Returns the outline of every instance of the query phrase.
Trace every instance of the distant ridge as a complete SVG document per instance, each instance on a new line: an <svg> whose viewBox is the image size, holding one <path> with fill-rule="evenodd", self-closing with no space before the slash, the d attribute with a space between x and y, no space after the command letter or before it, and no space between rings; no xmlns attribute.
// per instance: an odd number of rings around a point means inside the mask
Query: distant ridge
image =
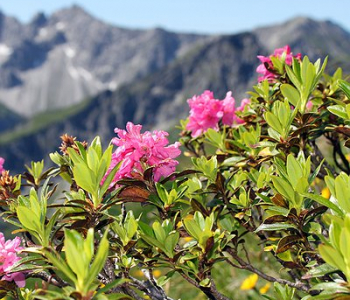
<svg viewBox="0 0 350 300"><path fill-rule="evenodd" d="M39 13L27 24L22 24L15 19L0 13L0 102L19 114L30 117L40 112L66 107L77 103L87 96L92 96L105 89L115 89L122 84L132 82L163 67L176 58L194 43L205 39L205 37L191 34L177 34L160 29L140 30L131 30L110 25L96 19L77 5L58 11L48 17L43 14Z"/></svg>
<svg viewBox="0 0 350 300"><path fill-rule="evenodd" d="M284 23L239 34L218 36L205 36L176 34L160 29L143 31L114 27L95 19L79 7L74 7L57 12L49 17L39 14L26 26L0 15L0 35L0 55L3 43L14 48L13 53L7 48L8 58L0 69L0 97L5 105L9 101L6 115L13 116L7 119L0 113L0 123L8 129L0 137L0 155L6 158L6 167L20 172L24 164L45 157L48 162L47 154L58 149L60 135L67 132L83 140L91 140L97 133L107 144L114 135L113 128L118 127L124 128L127 121L143 124L145 128L167 129L178 123L179 119L188 116L187 99L208 89L214 91L215 96L222 99L227 91L232 90L238 104L246 96L245 92L257 81L256 67L259 63L257 55L268 55L276 48L289 44L295 54L300 52L314 60L329 55L329 72L334 72L333 66L341 65L346 73L350 73L349 53L350 39L349 33L334 23L326 21L317 21L302 17L293 19ZM32 55L36 60L20 61L26 50L36 48L43 50ZM20 34L18 42L8 32L8 28L27 29L27 33ZM19 100L9 100L16 89L24 87ZM26 113L22 116L14 112L10 113L8 108ZM30 117L41 111L50 113ZM4 30L1 24L9 24ZM33 41L25 40L32 35ZM73 97L85 94L84 98ZM96 86L95 78L100 78ZM112 87L111 80L117 83ZM19 59L14 59L15 52ZM37 73L40 78L33 78ZM49 93L53 94L52 98L48 97Z"/></svg>

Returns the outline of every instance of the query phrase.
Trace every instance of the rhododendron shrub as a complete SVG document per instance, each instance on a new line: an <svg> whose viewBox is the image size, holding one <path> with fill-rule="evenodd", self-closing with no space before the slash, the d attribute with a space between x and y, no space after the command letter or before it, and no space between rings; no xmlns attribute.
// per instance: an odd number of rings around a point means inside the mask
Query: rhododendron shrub
<svg viewBox="0 0 350 300"><path fill-rule="evenodd" d="M283 47L276 49L272 55L266 57L259 55L258 58L261 62L261 63L256 70L261 76L257 77L259 82L266 80L273 82L277 78L284 73L283 66L284 64L291 65L294 59L301 60L301 53L294 55L291 51L290 47L287 45Z"/></svg>
<svg viewBox="0 0 350 300"><path fill-rule="evenodd" d="M4 167L3 166L5 161L4 158L0 157L0 172L1 174L4 169Z"/></svg>
<svg viewBox="0 0 350 300"><path fill-rule="evenodd" d="M178 162L174 158L178 157L181 153L179 141L169 146L169 142L167 138L168 132L154 130L152 133L148 131L141 133L142 126L128 122L126 126L127 131L116 128L115 131L118 136L112 140L112 144L118 147L112 155L112 161L108 170L106 176L120 163L120 166L114 177L112 184L123 178L136 178L141 177L145 170L150 167L154 168L154 179L157 183L162 176L165 177L173 173Z"/></svg>
<svg viewBox="0 0 350 300"><path fill-rule="evenodd" d="M197 137L206 132L209 128L218 130L220 121L224 125L232 126L234 124L238 124L243 122L236 114L237 111L243 111L244 107L251 101L248 99L244 99L239 107L235 108L235 100L232 96L232 92L227 92L225 99L221 100L215 99L213 92L206 90L199 96L195 96L187 101L190 107L190 113L188 122L186 126L186 129L192 132L192 137Z"/></svg>
<svg viewBox="0 0 350 300"><path fill-rule="evenodd" d="M345 82L340 68L332 75L325 75L326 61L310 62L307 56L295 55L287 45L267 57L259 57L264 64L257 69L263 75L241 103L237 104L230 91L222 100L214 98L214 92L206 91L188 100L189 117L181 122L180 141L170 145L166 131L143 131L141 125L128 122L125 129L115 128L116 136L105 150L99 136L88 143L65 134L58 152L49 155L56 167L45 169L44 162L33 162L22 175L11 175L11 170L2 171L0 179L0 201L3 220L15 227L12 232L18 237L6 239L0 233L0 296L16 299L74 299L78 300L133 299L283 299L348 299L350 294L350 164L348 159L350 151L350 83ZM185 166L178 166L181 142L187 161Z"/></svg>
<svg viewBox="0 0 350 300"><path fill-rule="evenodd" d="M9 281L14 281L18 287L25 287L25 275L21 272L17 272L11 273L11 268L12 270L13 265L21 259L18 253L22 249L21 245L21 241L19 237L17 237L14 239L5 241L4 234L0 233L0 276L2 276L2 280Z"/></svg>

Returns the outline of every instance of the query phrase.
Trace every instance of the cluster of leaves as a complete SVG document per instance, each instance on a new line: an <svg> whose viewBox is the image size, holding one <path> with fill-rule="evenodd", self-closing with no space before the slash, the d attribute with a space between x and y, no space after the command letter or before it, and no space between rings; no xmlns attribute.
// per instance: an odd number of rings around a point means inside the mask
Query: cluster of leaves
<svg viewBox="0 0 350 300"><path fill-rule="evenodd" d="M15 233L22 234L25 245L21 258L10 272L24 272L27 278L39 278L34 288L18 288L12 283L0 282L1 292L17 299L146 299L170 299L162 287L177 274L210 299L230 299L217 289L213 275L213 268L223 262L229 267L246 270L268 281L274 282L274 294L261 296L270 299L345 299L350 296L350 176L350 166L347 157L350 145L350 84L344 81L340 68L331 77L323 73L327 62L310 62L308 58L294 59L290 66L285 64L283 56L272 60L278 75L273 81L261 81L250 94L250 104L238 115L245 123L232 126L219 124L219 129L209 129L194 138L186 128L186 121L182 122L181 142L187 149L186 155L191 157L191 166L188 170L174 173L158 182L154 181L154 168L149 167L141 177L121 179L116 185L111 184L118 169L118 165L104 178L111 162L112 146L103 151L99 137L89 145L76 141L63 145L64 152L51 154L51 159L58 167L44 171L43 162L34 163L22 177L11 178L14 184L8 184L3 175L0 181L1 203L4 220L18 227ZM246 236L263 245L261 255L280 264L280 278L275 273L265 273L252 263L247 249ZM140 206L153 214L135 216L128 203ZM66 191L54 184L59 176L66 184ZM135 270L142 270L145 277L141 280L132 275ZM157 269L162 269L164 275L156 279L153 273ZM330 198L322 196L321 190L325 188L330 190Z"/></svg>

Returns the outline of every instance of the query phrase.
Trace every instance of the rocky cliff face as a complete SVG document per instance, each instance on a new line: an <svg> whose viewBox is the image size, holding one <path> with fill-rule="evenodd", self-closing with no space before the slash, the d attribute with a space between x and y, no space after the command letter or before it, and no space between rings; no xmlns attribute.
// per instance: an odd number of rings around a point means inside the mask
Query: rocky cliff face
<svg viewBox="0 0 350 300"><path fill-rule="evenodd" d="M36 15L29 24L24 25L12 18L0 14L0 102L18 114L30 117L40 112L66 107L80 102L84 97L94 95L106 89L114 90L122 84L128 83L141 78L163 67L178 56L194 43L206 38L196 35L177 34L160 29L154 29L146 31L138 30L131 30L112 26L96 19L77 6L59 11L48 17L42 14Z"/></svg>

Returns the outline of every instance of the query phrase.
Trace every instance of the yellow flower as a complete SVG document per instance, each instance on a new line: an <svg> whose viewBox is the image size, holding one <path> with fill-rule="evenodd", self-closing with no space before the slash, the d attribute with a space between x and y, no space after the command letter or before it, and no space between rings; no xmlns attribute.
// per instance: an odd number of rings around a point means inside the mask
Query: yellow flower
<svg viewBox="0 0 350 300"><path fill-rule="evenodd" d="M264 249L265 252L267 252L275 250L276 246L274 245L268 245L270 246L265 246Z"/></svg>
<svg viewBox="0 0 350 300"><path fill-rule="evenodd" d="M322 189L321 193L322 197L327 198L325 199L329 199L331 195L330 192L329 188L327 187L326 187Z"/></svg>
<svg viewBox="0 0 350 300"><path fill-rule="evenodd" d="M189 237L185 237L183 238L186 243L187 243L193 240L193 237L187 236Z"/></svg>
<svg viewBox="0 0 350 300"><path fill-rule="evenodd" d="M161 274L162 274L160 270L154 270L153 272L153 276L157 278L161 276Z"/></svg>
<svg viewBox="0 0 350 300"><path fill-rule="evenodd" d="M249 290L254 288L255 287L258 280L258 276L257 274L253 274L249 276L242 282L242 283L240 287L241 290Z"/></svg>
<svg viewBox="0 0 350 300"><path fill-rule="evenodd" d="M267 282L264 286L259 289L260 294L266 294L270 288L271 284L270 282Z"/></svg>
<svg viewBox="0 0 350 300"><path fill-rule="evenodd" d="M183 227L183 225L182 221L179 221L176 226L178 228Z"/></svg>
<svg viewBox="0 0 350 300"><path fill-rule="evenodd" d="M135 272L135 276L140 277L144 276L143 272L141 271L143 270L138 270Z"/></svg>

